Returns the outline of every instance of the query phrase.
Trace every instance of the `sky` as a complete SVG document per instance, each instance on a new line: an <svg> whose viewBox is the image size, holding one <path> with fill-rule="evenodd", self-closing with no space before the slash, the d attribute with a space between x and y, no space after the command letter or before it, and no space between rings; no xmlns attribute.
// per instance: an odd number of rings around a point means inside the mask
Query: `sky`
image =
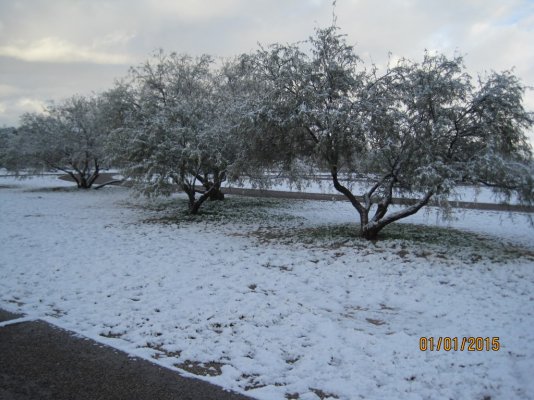
<svg viewBox="0 0 534 400"><path fill-rule="evenodd" d="M0 0L0 126L17 125L20 115L25 112L41 111L49 100L60 100L75 94L89 94L113 87L114 80L126 76L129 67L140 63L158 49L196 55L208 53L218 57L226 57L258 49L258 43L265 45L276 42L289 43L307 39L317 27L324 27L332 24L332 0ZM390 52L393 58L402 57L421 60L425 49L442 52L448 55L464 54L467 68L472 75L513 68L525 85L534 86L534 0L336 0L337 24L366 64L386 64ZM534 89L525 95L526 108L534 111Z"/></svg>

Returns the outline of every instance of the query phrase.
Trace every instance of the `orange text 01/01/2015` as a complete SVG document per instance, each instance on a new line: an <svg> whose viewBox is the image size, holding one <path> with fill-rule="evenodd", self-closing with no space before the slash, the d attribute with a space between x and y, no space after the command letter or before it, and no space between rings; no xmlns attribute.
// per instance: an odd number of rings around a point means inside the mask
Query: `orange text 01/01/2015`
<svg viewBox="0 0 534 400"><path fill-rule="evenodd" d="M419 349L422 351L497 351L500 349L500 337L421 337L419 341Z"/></svg>

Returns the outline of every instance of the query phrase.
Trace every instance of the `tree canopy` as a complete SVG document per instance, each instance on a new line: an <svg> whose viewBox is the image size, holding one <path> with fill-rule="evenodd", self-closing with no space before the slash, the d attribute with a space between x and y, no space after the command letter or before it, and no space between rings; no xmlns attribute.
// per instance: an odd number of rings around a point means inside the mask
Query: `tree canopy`
<svg viewBox="0 0 534 400"><path fill-rule="evenodd" d="M144 64L131 70L130 79L127 85L127 98L131 106L123 126L115 131L111 146L115 161L124 167L125 174L134 179L139 190L148 195L170 194L178 187L188 195L191 214L195 214L206 199L222 199L221 188L239 154L239 143L231 138L235 117L231 112L233 101L231 90L234 83L230 77L229 66L220 71L213 69L213 59L207 55L194 58L187 55L169 54L160 51Z"/></svg>
<svg viewBox="0 0 534 400"><path fill-rule="evenodd" d="M415 213L431 203L446 210L459 183L489 186L505 201L515 195L522 203L531 203L534 197L533 152L525 134L534 124L534 116L524 108L523 97L526 88L511 71L495 72L474 78L468 74L461 57L425 52L421 62L402 59L383 68L365 65L337 26L333 25L314 32L308 40L293 44L275 44L232 59L218 62L208 55L196 56L159 51L144 63L131 69L129 76L107 92L91 98L76 96L50 108L43 114L25 114L16 135L8 135L14 157L1 156L6 164L18 169L20 165L61 170L75 178L79 187L90 187L99 173L104 156L131 178L139 192L152 196L170 194L178 189L187 193L190 213L196 214L206 199L223 199L221 186L225 180L258 179L266 181L272 171L288 176L294 182L305 181L311 174L327 171L336 190L346 196L359 215L361 236L373 240L385 226ZM397 197L408 198L401 207L394 204Z"/></svg>
<svg viewBox="0 0 534 400"><path fill-rule="evenodd" d="M348 198L360 216L361 235L372 240L388 224L414 214L434 199L444 208L458 183L482 184L493 187L497 193L508 197L514 191L522 202L531 202L533 197L532 155L525 133L533 124L533 115L524 109L522 98L525 88L511 72L493 73L475 82L466 72L462 58L426 53L421 63L403 59L380 74L376 68L362 69L357 55L336 26L325 29L319 29L307 42L290 45L275 45L257 52L258 78L269 83L263 106L256 111L256 121L273 125L279 129L267 129L273 136L271 143L300 143L290 153L293 164L305 163L330 172L334 187ZM415 197L414 203L403 208L390 210L395 195ZM350 189L361 182L367 185L358 195Z"/></svg>
<svg viewBox="0 0 534 400"><path fill-rule="evenodd" d="M37 172L47 170L56 170L63 171L74 179L79 188L90 188L100 173L104 156L104 142L109 129L103 118L101 110L102 101L98 96L92 97L74 96L58 104L51 104L43 114L37 113L26 113L21 118L21 124L9 145L7 167L18 171L29 168Z"/></svg>

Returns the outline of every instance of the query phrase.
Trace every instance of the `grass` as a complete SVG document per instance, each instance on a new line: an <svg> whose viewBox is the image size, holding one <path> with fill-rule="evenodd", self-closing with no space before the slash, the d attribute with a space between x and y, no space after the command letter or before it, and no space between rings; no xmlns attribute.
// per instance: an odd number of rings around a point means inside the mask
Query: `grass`
<svg viewBox="0 0 534 400"><path fill-rule="evenodd" d="M224 201L207 201L203 203L197 215L191 215L188 210L188 201L183 198L159 199L144 203L140 207L148 211L152 212L152 216L143 221L148 223L187 224L250 224L268 226L279 225L287 221L294 221L299 218L290 214L287 209L287 203L282 200L249 197L227 196Z"/></svg>
<svg viewBox="0 0 534 400"><path fill-rule="evenodd" d="M182 197L144 202L138 206L150 212L151 216L142 222L149 223L158 223L184 225L226 226L238 231L239 235L254 237L260 244L275 243L290 246L331 249L349 248L367 253L391 252L406 260L413 258L438 258L444 260L459 260L468 264L484 260L499 263L525 258L534 261L534 251L504 243L497 239L456 229L404 223L394 223L383 229L376 241L369 241L360 237L358 223L303 227L303 220L291 214L291 202L281 199L229 196L224 201L205 201L197 215L189 214L187 200Z"/></svg>
<svg viewBox="0 0 534 400"><path fill-rule="evenodd" d="M293 230L290 239L296 241L304 243L323 243L357 245L364 243L372 243L394 241L403 241L424 244L439 244L449 246L461 246L471 241L474 234L447 228L433 227L423 225L407 224L394 224L390 225L380 232L379 237L374 241L369 241L359 237L359 224L349 223L351 224L329 225L325 225ZM271 239L281 239L289 234L282 231L272 232Z"/></svg>
<svg viewBox="0 0 534 400"><path fill-rule="evenodd" d="M534 261L534 251L508 244L497 239L469 232L448 228L402 223L394 223L385 228L374 242L359 237L359 225L353 224L327 225L303 228L296 228L289 230L285 228L275 229L259 229L253 233L261 243L274 242L290 246L321 247L327 249L334 249L347 248L368 253L376 253L391 252L404 259L417 258L438 258L444 260L460 260L466 263L472 263L482 260L498 263L513 261L519 258L525 258Z"/></svg>

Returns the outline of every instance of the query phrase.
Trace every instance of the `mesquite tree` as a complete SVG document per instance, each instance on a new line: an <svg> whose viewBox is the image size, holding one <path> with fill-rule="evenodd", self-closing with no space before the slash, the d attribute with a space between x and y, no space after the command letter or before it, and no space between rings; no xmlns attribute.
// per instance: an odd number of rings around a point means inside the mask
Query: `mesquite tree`
<svg viewBox="0 0 534 400"><path fill-rule="evenodd" d="M525 111L522 102L523 86L510 72L495 73L474 83L467 73L460 57L448 58L442 55L425 55L423 61L419 63L403 60L387 71L386 75L379 78L374 77L362 96L365 131L369 147L362 160L366 169L374 175L373 185L363 196L363 201L352 203L361 208L362 232L365 237L374 238L382 228L391 223L416 213L432 200L445 207L458 183L482 184L493 187L496 193L508 198L514 192L522 202L529 203L533 197L532 153L524 132L533 125L532 114ZM410 195L418 200L407 207L390 212L394 193ZM377 204L374 214L369 213L373 204Z"/></svg>
<svg viewBox="0 0 534 400"><path fill-rule="evenodd" d="M102 118L101 107L101 99L97 97L74 96L56 105L49 106L43 114L35 113L26 113L21 118L21 123L10 143L7 160L6 167L18 172L23 169L35 172L41 172L53 170L66 172L77 184L78 188L86 189L90 188L100 174L102 160L104 156L103 144L108 131Z"/></svg>
<svg viewBox="0 0 534 400"><path fill-rule="evenodd" d="M236 142L231 139L231 126L226 118L228 105L224 95L225 82L213 69L213 59L206 55L194 58L187 55L167 54L160 51L151 60L132 70L128 89L124 96L131 105L122 127L114 132L110 146L115 154L114 162L123 168L125 175L133 179L138 189L146 195L169 195L178 188L187 194L189 201L189 211L195 215L206 199L222 199L221 185L227 178L229 169L236 156Z"/></svg>
<svg viewBox="0 0 534 400"><path fill-rule="evenodd" d="M293 164L312 163L318 168L329 170L335 188L347 197L360 216L360 235L373 240L386 225L416 213L433 199L442 207L447 207L447 199L458 183L463 182L489 185L505 197L515 192L523 202L531 202L533 195L532 154L524 132L533 125L532 114L525 111L522 102L523 86L510 72L494 73L475 84L466 72L461 59L427 54L421 64L403 60L380 75L373 67L369 72L358 68L360 61L336 26L318 30L304 45L312 51L303 51L300 45L276 45L257 51L256 78L268 82L261 107L256 108L255 118L272 136L271 143L282 143ZM395 196L415 197L413 204L392 211L391 206Z"/></svg>
<svg viewBox="0 0 534 400"><path fill-rule="evenodd" d="M8 164L12 164L17 161L11 159L13 155L12 153L11 155L9 150L12 145L11 144L16 138L16 128L12 127L4 127L0 129L0 168L5 168Z"/></svg>

